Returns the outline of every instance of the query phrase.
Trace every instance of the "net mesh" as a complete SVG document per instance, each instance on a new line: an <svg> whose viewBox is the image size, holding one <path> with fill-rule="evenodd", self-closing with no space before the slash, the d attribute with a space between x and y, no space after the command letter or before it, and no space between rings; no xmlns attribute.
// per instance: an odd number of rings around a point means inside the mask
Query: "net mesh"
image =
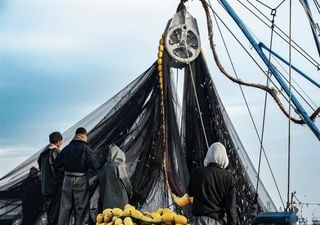
<svg viewBox="0 0 320 225"><path fill-rule="evenodd" d="M163 62L163 91L159 86L158 67L157 62L112 98L62 134L66 143L70 142L77 127L85 127L89 132L89 143L94 151L97 163L102 164L106 158L108 147L111 143L117 144L126 154L128 168L133 188L131 203L142 210L151 211L161 207L171 207L178 211L172 204L170 192L180 195L186 193L190 172L195 168L202 165L207 149L205 134L209 143L220 141L226 146L230 160L229 168L237 180L237 207L241 224L249 224L250 220L251 206L254 200L255 192L252 184L256 182L257 174L225 110L209 73L203 56L201 55L184 69L184 84L182 102L180 103L173 80L171 65L172 61L168 54L164 51ZM13 221L23 217L23 221L29 220L31 224L41 224L44 213L40 189L39 174L30 176L29 171L31 167L38 167L37 160L42 148L28 159L6 175L0 179L0 221ZM99 187L96 176L96 171L92 171L90 180L91 206L91 218L93 223L96 213L100 210L97 203L99 198ZM259 206L263 211L276 210L272 201L265 188L262 184L259 193ZM205 133L202 127L199 115L202 115ZM29 200L22 196L26 193L30 195ZM196 103L196 94L199 100L199 108ZM186 209L183 214L188 215L190 210ZM195 86L193 86L191 76L193 76Z"/></svg>

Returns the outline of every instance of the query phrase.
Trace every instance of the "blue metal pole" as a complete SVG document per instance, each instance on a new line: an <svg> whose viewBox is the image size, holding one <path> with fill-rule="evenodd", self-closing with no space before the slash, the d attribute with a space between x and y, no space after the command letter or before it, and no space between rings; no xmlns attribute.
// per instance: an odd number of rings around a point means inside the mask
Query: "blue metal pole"
<svg viewBox="0 0 320 225"><path fill-rule="evenodd" d="M268 57L267 57L259 46L257 42L246 27L243 22L226 0L220 0L226 10L236 23L259 55L265 64L269 67L270 71L274 76L283 89L287 94L290 97L290 93L289 88L285 81L282 78L276 69L274 65L270 62L269 63ZM307 125L316 136L320 141L320 132L319 130L313 122L296 97L291 92L291 100Z"/></svg>
<svg viewBox="0 0 320 225"><path fill-rule="evenodd" d="M307 0L304 0L304 2L309 12L308 14L307 12L307 14L309 21L310 25L313 35L314 39L317 49L319 55L320 57L320 45L316 30L315 26L316 26L313 20L309 5Z"/></svg>
<svg viewBox="0 0 320 225"><path fill-rule="evenodd" d="M259 46L268 51L272 54L277 58L283 62L287 65L289 66L289 62L285 60L285 59L275 52L266 46L264 43L260 42L259 45ZM305 78L313 84L319 88L320 88L320 84L315 81L299 69L296 67L292 65L292 69L294 70Z"/></svg>

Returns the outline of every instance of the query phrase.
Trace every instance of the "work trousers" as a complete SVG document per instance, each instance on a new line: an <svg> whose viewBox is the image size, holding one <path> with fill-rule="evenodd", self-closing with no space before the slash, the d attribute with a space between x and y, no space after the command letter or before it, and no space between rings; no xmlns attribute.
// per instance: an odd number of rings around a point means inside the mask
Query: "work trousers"
<svg viewBox="0 0 320 225"><path fill-rule="evenodd" d="M74 218L75 222L74 225L85 225L89 224L89 192L88 177L87 175L81 176L73 176L65 175L63 183L61 199L59 215L59 220L58 225L69 225L70 216L73 209L74 212Z"/></svg>
<svg viewBox="0 0 320 225"><path fill-rule="evenodd" d="M59 210L60 206L61 195L60 194L57 194L53 195L45 195L45 201L47 216L48 225L58 225Z"/></svg>
<svg viewBox="0 0 320 225"><path fill-rule="evenodd" d="M205 216L193 216L191 220L191 225L224 225L223 221L217 220L213 218Z"/></svg>

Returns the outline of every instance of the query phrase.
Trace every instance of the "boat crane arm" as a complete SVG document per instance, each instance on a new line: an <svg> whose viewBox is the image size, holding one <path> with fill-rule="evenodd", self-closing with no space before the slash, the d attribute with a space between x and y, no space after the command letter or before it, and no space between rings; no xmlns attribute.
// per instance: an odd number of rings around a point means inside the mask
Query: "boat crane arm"
<svg viewBox="0 0 320 225"><path fill-rule="evenodd" d="M253 47L257 53L266 65L267 66L268 66L270 71L277 81L281 86L287 95L289 97L290 97L292 102L296 108L299 114L305 122L306 124L316 136L320 141L320 131L318 127L317 127L312 119L307 113L304 108L300 103L299 101L293 93L290 93L290 88L281 76L274 65L270 62L269 62L268 58L264 52L263 52L262 48L252 35L247 28L244 23L233 9L226 0L220 0L220 1L224 8L231 17L235 22Z"/></svg>
<svg viewBox="0 0 320 225"><path fill-rule="evenodd" d="M304 8L305 11L307 15L310 25L313 36L317 49L319 55L320 57L320 45L318 37L316 25L313 19L309 5L307 0L300 0L300 2Z"/></svg>

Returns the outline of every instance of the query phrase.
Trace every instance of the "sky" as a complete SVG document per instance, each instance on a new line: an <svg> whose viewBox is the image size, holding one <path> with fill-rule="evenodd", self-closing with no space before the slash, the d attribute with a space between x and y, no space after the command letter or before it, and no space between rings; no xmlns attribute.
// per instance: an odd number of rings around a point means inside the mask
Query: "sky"
<svg viewBox="0 0 320 225"><path fill-rule="evenodd" d="M55 130L63 132L110 98L144 71L156 60L158 43L168 21L174 14L179 1L166 0L154 1L138 0L134 1L116 0L50 0L46 1L36 0L0 0L0 170L0 178L47 144L49 133ZM198 21L202 46L213 79L225 107L254 165L258 166L259 144L238 86L230 81L217 70L208 43L205 15L199 1L194 0L188 3L187 8ZM320 203L319 176L320 142L306 126L291 124L291 168L290 191L297 191L297 196L302 203ZM264 146L272 166L282 196L286 202L287 183L288 121L269 97L266 112L266 120L264 140ZM241 79L252 82L266 83L265 78L260 71L244 53L222 26L225 40L234 60L234 65ZM293 8L292 33L295 40L314 57L319 61L311 36L310 29L299 4ZM264 92L251 88L244 88L244 92L260 133L261 133L264 98ZM271 34L242 7L234 1L231 1L235 9L258 39L269 45ZM264 159L262 163L261 178L278 208L281 204ZM249 51L253 51L250 45L218 4L214 3L214 8ZM214 40L223 64L228 71L233 71L216 26L214 26ZM320 105L320 91L303 80L299 76L295 76L296 81L310 96L316 106ZM293 63L303 67L314 80L320 83L320 73L297 55L292 56ZM284 30L288 31L287 1L278 8L275 20ZM309 218L316 216L320 217L320 206L304 205L300 210L300 214ZM278 37L273 38L273 48L284 54L288 59L288 50ZM276 7L278 1L263 1L272 7ZM269 9L258 5L271 18ZM320 127L319 118L315 125Z"/></svg>

